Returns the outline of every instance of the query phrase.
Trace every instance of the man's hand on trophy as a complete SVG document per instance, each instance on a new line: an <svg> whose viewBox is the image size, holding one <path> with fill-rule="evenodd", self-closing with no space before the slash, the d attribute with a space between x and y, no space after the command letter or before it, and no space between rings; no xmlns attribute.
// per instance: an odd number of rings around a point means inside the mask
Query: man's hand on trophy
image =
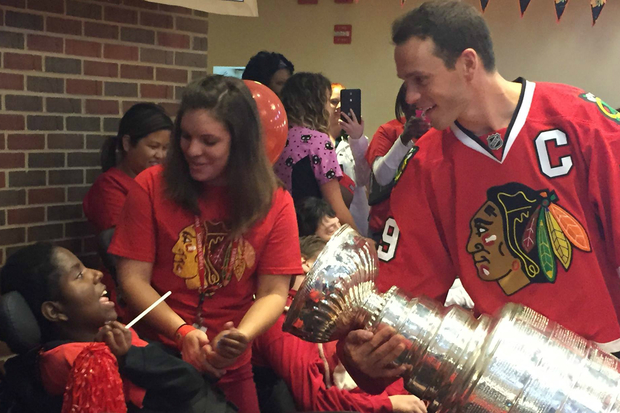
<svg viewBox="0 0 620 413"><path fill-rule="evenodd" d="M400 377L410 366L404 365L398 365L393 362L406 348L403 337L390 327L384 327L375 333L365 330L354 330L349 333L344 341L339 343L339 355L344 365L360 388L372 394L380 393L386 387Z"/></svg>
<svg viewBox="0 0 620 413"><path fill-rule="evenodd" d="M392 396L388 396L392 404L393 412L396 413L426 413L427 411L425 403L417 397L413 395L396 395Z"/></svg>

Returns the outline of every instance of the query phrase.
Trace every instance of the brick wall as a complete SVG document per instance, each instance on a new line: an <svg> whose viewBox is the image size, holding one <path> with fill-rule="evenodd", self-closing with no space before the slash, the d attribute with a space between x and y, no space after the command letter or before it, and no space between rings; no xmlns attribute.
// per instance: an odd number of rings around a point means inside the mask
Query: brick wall
<svg viewBox="0 0 620 413"><path fill-rule="evenodd" d="M53 241L70 249L90 265L96 265L95 243L90 227L84 219L81 202L90 185L100 172L99 151L105 137L116 134L118 122L125 110L138 101L149 101L162 104L172 116L176 112L178 99L186 82L207 73L207 13L135 0L0 0L0 267L13 251L26 244L44 240Z"/></svg>

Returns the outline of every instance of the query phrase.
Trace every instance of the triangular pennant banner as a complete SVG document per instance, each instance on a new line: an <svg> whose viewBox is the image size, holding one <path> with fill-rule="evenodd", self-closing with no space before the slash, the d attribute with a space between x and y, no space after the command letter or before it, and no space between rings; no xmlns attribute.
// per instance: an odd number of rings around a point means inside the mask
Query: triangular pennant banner
<svg viewBox="0 0 620 413"><path fill-rule="evenodd" d="M595 24L603 8L606 3L606 0L591 0L591 6L593 21L593 25Z"/></svg>
<svg viewBox="0 0 620 413"><path fill-rule="evenodd" d="M480 0L482 11L484 12L487 6L488 6L489 0Z"/></svg>
<svg viewBox="0 0 620 413"><path fill-rule="evenodd" d="M558 22L559 22L562 15L568 2L568 0L554 0L555 2L555 6L556 14Z"/></svg>
<svg viewBox="0 0 620 413"><path fill-rule="evenodd" d="M530 2L530 0L519 0L520 8L521 12L521 16L523 16ZM592 0L594 1L596 0Z"/></svg>

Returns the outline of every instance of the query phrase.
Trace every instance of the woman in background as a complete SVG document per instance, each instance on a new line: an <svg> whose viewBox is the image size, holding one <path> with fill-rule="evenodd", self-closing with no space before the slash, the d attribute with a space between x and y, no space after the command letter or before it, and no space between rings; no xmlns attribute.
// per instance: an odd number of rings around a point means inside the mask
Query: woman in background
<svg viewBox="0 0 620 413"><path fill-rule="evenodd" d="M333 111L330 99L332 91L330 81L321 74L302 72L294 75L288 80L281 92L281 98L288 117L289 129L287 143L274 168L275 173L285 184L296 204L308 197L324 198L330 205L342 224L348 224L357 230L353 217L343 199L339 183L342 173L333 144L328 136L330 116Z"/></svg>
<svg viewBox="0 0 620 413"><path fill-rule="evenodd" d="M368 236L368 221L370 208L368 204L367 189L370 179L370 167L364 156L369 144L368 139L364 134L364 123L362 119L358 120L353 112L346 114L342 114L343 119L341 121L341 100L340 93L344 86L338 83L332 83L332 90L330 102L334 111L330 119L329 135L336 149L338 161L345 175L351 178L354 184L353 197L349 209L362 236Z"/></svg>
<svg viewBox="0 0 620 413"><path fill-rule="evenodd" d="M242 75L242 79L247 80L252 80L257 81L268 87L279 95L285 83L291 76L294 72L294 65L280 53L261 51L251 58L247 64L245 69Z"/></svg>
<svg viewBox="0 0 620 413"><path fill-rule="evenodd" d="M168 147L173 123L162 107L151 103L138 103L131 107L121 119L117 135L109 138L104 142L101 152L101 161L103 173L96 179L83 200L83 209L86 217L96 230L98 247L105 267L102 281L106 286L112 301L118 304L119 318L124 319L124 306L119 297L115 273L114 259L106 252L129 190L135 185L135 177L148 167L159 164L164 160Z"/></svg>
<svg viewBox="0 0 620 413"><path fill-rule="evenodd" d="M115 227L129 189L134 183L134 178L146 168L161 163L166 155L173 123L161 106L150 103L138 103L130 108L121 119L117 135L106 139L101 150L101 161L103 173L96 179L83 201L84 214L95 227L98 233L110 228Z"/></svg>

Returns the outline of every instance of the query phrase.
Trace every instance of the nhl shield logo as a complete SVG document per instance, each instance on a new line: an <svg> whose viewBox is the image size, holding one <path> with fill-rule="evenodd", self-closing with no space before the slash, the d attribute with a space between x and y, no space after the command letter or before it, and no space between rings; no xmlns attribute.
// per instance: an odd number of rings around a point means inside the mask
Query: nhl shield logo
<svg viewBox="0 0 620 413"><path fill-rule="evenodd" d="M498 133L493 133L487 137L488 147L492 150L497 150L501 148L503 146L504 142L500 134Z"/></svg>

